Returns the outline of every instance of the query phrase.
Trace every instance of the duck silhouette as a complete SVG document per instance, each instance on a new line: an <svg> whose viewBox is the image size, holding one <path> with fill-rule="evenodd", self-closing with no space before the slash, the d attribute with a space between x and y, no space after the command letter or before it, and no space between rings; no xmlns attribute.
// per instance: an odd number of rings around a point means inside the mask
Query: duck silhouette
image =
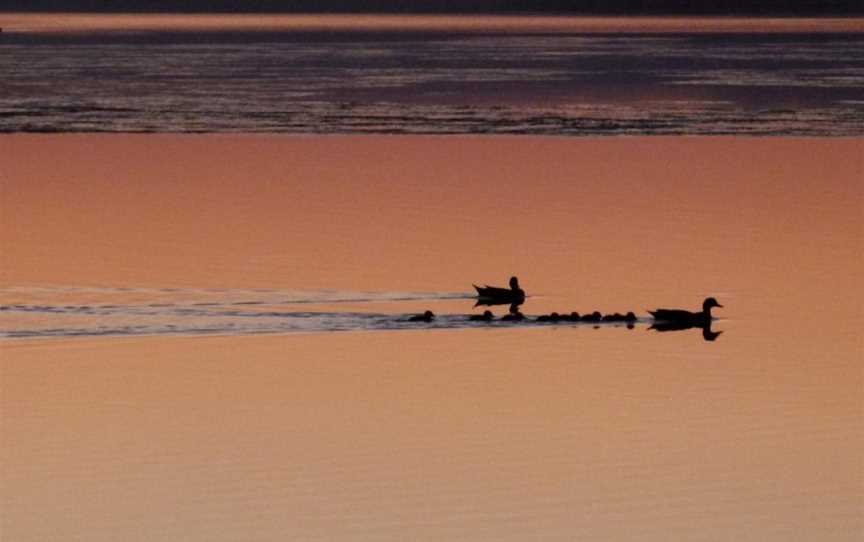
<svg viewBox="0 0 864 542"><path fill-rule="evenodd" d="M656 322L684 324L688 324L692 327L701 327L710 324L712 319L711 308L716 307L723 308L714 297L709 297L704 300L701 312L692 312L684 310L674 309L658 309L654 311L648 311L653 317Z"/></svg>
<svg viewBox="0 0 864 542"><path fill-rule="evenodd" d="M510 313L514 313L513 307L517 307L525 302L525 292L519 286L518 277L512 276L509 282L510 288L495 287L489 286L482 286L473 285L477 293L477 301L475 306L482 305L498 305L505 304L512 305Z"/></svg>
<svg viewBox="0 0 864 542"><path fill-rule="evenodd" d="M557 322L562 321L569 318L569 316L560 315L560 314L556 312L552 312L551 314L538 316L537 321L540 322Z"/></svg>
<svg viewBox="0 0 864 542"><path fill-rule="evenodd" d="M511 312L501 318L502 321L521 321L525 319L524 314L518 311L514 311L516 312Z"/></svg>
<svg viewBox="0 0 864 542"><path fill-rule="evenodd" d="M482 315L471 315L468 320L475 321L492 321L494 317L493 313L487 309Z"/></svg>
<svg viewBox="0 0 864 542"><path fill-rule="evenodd" d="M409 318L408 317L408 321L413 322L431 322L435 317L434 313L430 310L426 310L422 315L416 315Z"/></svg>
<svg viewBox="0 0 864 542"><path fill-rule="evenodd" d="M581 322L592 322L594 323L602 321L602 315L599 311L595 311L590 314L586 314L581 316Z"/></svg>

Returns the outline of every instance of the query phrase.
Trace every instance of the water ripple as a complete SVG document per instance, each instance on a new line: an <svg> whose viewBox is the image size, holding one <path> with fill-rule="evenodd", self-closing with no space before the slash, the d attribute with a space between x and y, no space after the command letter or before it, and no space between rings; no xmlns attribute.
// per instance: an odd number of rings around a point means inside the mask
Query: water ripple
<svg viewBox="0 0 864 542"><path fill-rule="evenodd" d="M470 321L467 314L441 314L432 322L410 322L410 312L382 312L372 310L377 303L400 303L412 301L472 300L472 293L422 292L374 292L278 290L128 289L104 288L0 288L0 339L157 335L243 335L306 332L371 331L417 329L447 329L505 327L533 325L547 325L532 321L516 323L502 321L484 322ZM349 311L337 310L343 304L360 305L369 311ZM316 305L315 310L302 310L300 306ZM593 326L597 324L568 323L572 326Z"/></svg>
<svg viewBox="0 0 864 542"><path fill-rule="evenodd" d="M282 33L210 33L205 44L196 33L156 33L143 42L122 34L95 36L5 34L0 44L0 132L242 132L293 133L615 135L739 134L756 135L849 136L864 135L864 38L861 34L795 35L747 34L742 35L542 34L419 35L408 32L386 39L373 35L346 35L338 39Z"/></svg>

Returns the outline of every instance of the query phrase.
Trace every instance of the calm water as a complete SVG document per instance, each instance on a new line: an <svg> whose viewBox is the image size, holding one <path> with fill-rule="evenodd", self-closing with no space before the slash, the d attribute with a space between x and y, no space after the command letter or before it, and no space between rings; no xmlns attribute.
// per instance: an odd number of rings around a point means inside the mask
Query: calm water
<svg viewBox="0 0 864 542"><path fill-rule="evenodd" d="M450 29L424 23L437 19L419 17L389 25L388 17L357 21L321 18L316 27L304 26L302 17L273 17L227 29L197 28L206 17L158 18L158 25L141 27L132 17L96 20L43 16L0 16L4 31L0 39L0 132L198 132L620 135L625 134L739 134L844 136L864 134L864 22L837 21L836 32L770 31L778 22L767 21L762 28L747 20L705 33L696 20L691 33L686 20L670 32L663 21L649 20L640 26L627 19L613 21L605 32L600 19L565 19L540 25L532 18L465 18L469 25ZM229 26L245 19L236 17L221 22Z"/></svg>
<svg viewBox="0 0 864 542"><path fill-rule="evenodd" d="M0 139L5 168L0 179L0 243L3 247L0 324L0 525L4 540L461 540L859 540L864 529L864 345L861 338L864 171L862 139L358 137L15 135ZM523 311L637 311L644 319L634 326L465 325L471 282L503 283L517 273L530 296ZM706 294L720 298L715 342L705 342L700 331L649 332L644 309L664 306L696 309ZM444 316L433 327L393 321L428 308Z"/></svg>

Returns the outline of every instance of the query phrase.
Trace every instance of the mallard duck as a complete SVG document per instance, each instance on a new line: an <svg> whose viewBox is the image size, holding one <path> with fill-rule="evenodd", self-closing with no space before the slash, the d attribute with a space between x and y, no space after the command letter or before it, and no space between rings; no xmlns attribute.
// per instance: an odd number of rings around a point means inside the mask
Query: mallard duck
<svg viewBox="0 0 864 542"><path fill-rule="evenodd" d="M519 287L518 278L514 276L509 280L510 289L506 288L486 286L482 286L473 285L477 292L478 299L477 304L522 304L525 300L525 292Z"/></svg>
<svg viewBox="0 0 864 542"><path fill-rule="evenodd" d="M719 304L715 298L711 297L705 299L702 306L703 310L700 312L692 312L684 310L672 309L658 309L654 311L649 311L655 321L675 323L686 323L695 326L703 326L712 321L711 308L715 307L722 308L723 306Z"/></svg>

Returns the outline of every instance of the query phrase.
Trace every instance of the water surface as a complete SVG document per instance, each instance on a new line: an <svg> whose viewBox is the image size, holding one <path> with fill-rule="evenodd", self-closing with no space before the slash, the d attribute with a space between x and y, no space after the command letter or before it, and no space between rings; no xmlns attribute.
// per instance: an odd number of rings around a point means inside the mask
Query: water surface
<svg viewBox="0 0 864 542"><path fill-rule="evenodd" d="M864 152L861 139L353 137L15 135L0 139L0 155L7 157L0 182L0 433L0 526L4 540L404 540L407 532L414 540L858 540L864 529L864 368L861 353ZM524 312L637 311L663 306L696 309L707 294L721 300L716 341L706 342L698 329L657 334L643 320L635 326L465 324L472 282L502 284L515 273L529 294ZM393 322L428 308L445 316L434 326Z"/></svg>
<svg viewBox="0 0 864 542"><path fill-rule="evenodd" d="M864 120L864 23L861 19L709 19L521 17L148 16L0 15L0 42L0 132L184 132L534 134L560 135L709 134L838 136L861 135Z"/></svg>

